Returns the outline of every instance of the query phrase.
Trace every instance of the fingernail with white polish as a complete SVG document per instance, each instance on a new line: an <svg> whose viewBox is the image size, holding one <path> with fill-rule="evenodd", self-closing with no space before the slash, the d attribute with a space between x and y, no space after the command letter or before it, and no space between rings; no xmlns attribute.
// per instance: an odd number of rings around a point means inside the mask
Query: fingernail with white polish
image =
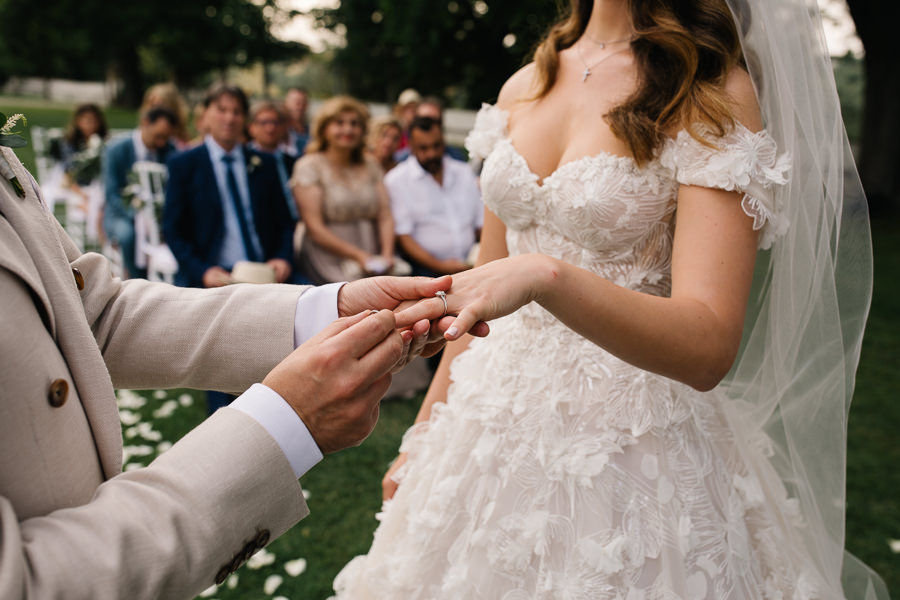
<svg viewBox="0 0 900 600"><path fill-rule="evenodd" d="M458 329L456 326L452 326L446 331L447 335L451 337L455 337L458 333Z"/></svg>

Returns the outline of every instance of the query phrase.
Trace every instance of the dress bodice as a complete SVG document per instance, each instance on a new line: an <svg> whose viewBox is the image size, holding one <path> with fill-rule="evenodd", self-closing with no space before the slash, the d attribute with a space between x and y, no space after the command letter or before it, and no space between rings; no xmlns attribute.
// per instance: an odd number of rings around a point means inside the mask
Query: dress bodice
<svg viewBox="0 0 900 600"><path fill-rule="evenodd" d="M703 127L696 128L710 144L704 144L685 131L668 140L654 159L639 167L632 158L604 153L568 161L541 182L507 136L508 113L496 107L484 104L476 119L476 124L466 141L470 154L483 159L482 184L484 202L507 226L507 246L511 255L536 252L547 254L599 274L619 285L657 295L668 295L670 288L670 263L678 189L683 183L743 192L743 209L754 218L754 229L761 229L760 246L767 247L786 224L776 211L773 187L785 182L791 159L785 155L777 156L774 140L764 131L753 133L738 124L725 136L714 140Z"/></svg>

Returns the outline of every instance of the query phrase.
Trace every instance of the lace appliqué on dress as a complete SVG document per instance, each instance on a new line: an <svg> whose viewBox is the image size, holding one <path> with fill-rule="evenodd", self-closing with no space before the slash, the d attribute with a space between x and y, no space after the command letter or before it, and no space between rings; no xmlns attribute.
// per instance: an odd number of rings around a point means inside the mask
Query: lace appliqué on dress
<svg viewBox="0 0 900 600"><path fill-rule="evenodd" d="M465 146L470 155L475 158L484 159L491 153L496 145L505 138L508 122L508 113L494 106L484 103L476 116L476 120L473 128L466 138Z"/></svg>
<svg viewBox="0 0 900 600"><path fill-rule="evenodd" d="M698 134L711 144L706 145L683 130L661 152L659 160L674 173L678 183L743 192L742 208L746 214L754 219L753 229L761 232L759 248L768 249L778 236L786 232L789 222L776 201L776 187L786 184L791 166L791 158L789 152L778 155L776 142L767 131L752 132L738 122L732 131L720 138L713 137L708 127L698 126Z"/></svg>

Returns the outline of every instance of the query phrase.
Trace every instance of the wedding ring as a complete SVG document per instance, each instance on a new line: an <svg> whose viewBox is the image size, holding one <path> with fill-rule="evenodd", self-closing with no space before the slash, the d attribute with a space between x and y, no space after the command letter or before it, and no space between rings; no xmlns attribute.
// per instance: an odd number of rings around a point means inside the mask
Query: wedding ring
<svg viewBox="0 0 900 600"><path fill-rule="evenodd" d="M443 303L443 312L441 317L446 316L448 309L448 303L446 297L446 292L442 291L437 291L435 296L441 299Z"/></svg>

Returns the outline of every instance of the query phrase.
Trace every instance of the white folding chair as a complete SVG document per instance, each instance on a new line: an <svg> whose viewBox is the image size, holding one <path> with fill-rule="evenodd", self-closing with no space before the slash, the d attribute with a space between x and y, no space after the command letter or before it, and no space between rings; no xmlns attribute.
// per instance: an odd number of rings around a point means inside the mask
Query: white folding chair
<svg viewBox="0 0 900 600"><path fill-rule="evenodd" d="M138 267L147 268L147 280L173 283L178 267L177 261L166 244L162 240L159 221L157 215L161 210L165 200L165 187L167 179L167 170L165 166L151 161L140 161L135 163L133 169L137 173L139 186L138 196L141 205L135 216L135 262Z"/></svg>

